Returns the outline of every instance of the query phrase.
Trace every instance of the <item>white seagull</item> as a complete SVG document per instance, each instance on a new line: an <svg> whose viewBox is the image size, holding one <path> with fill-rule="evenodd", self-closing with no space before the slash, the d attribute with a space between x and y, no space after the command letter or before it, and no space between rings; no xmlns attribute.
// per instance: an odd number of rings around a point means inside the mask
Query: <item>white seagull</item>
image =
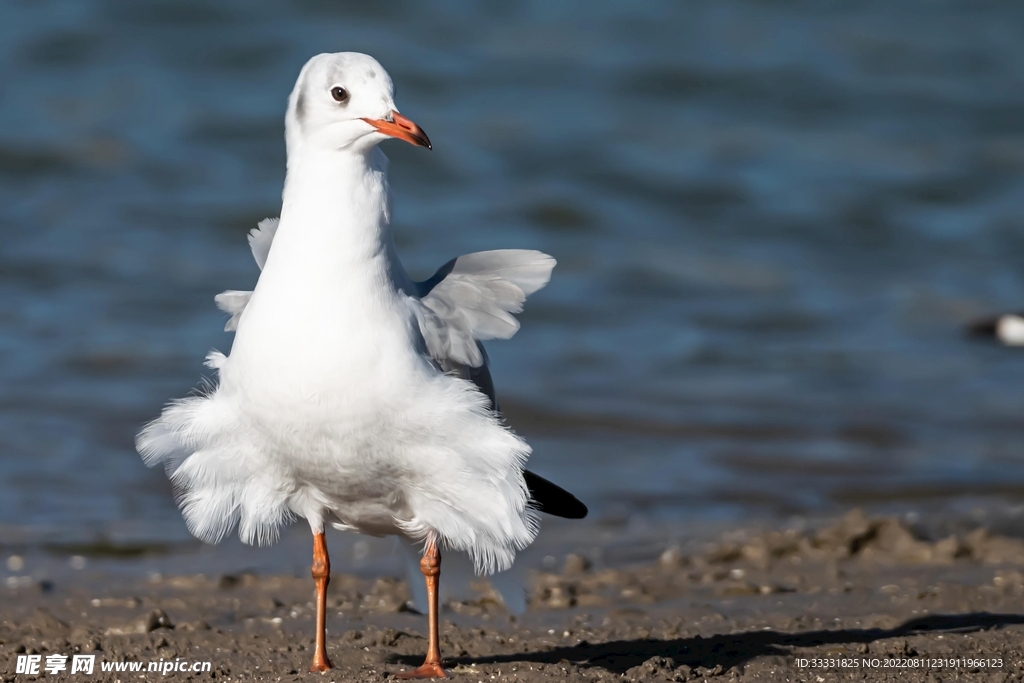
<svg viewBox="0 0 1024 683"><path fill-rule="evenodd" d="M262 271L254 292L229 291L217 296L218 306L233 314L226 327L236 331L230 356L213 351L206 363L218 371L218 386L172 403L138 435L137 448L148 465L165 464L189 530L201 540L217 543L236 528L243 542L265 544L275 541L282 525L298 516L306 519L312 531L317 613L313 672L332 668L325 649L326 592L330 571L324 525L377 536L398 535L423 546L421 563L428 594L429 639L425 663L402 678L444 677L438 642L438 585L441 549L469 553L479 574L507 569L538 532L538 511L573 518L584 517L587 508L566 491L523 469L531 448L501 422L481 340L511 338L526 296L547 284L555 259L538 251L501 249L453 258L424 283L410 280L398 258L391 233L387 160L377 144L391 137L432 149L425 132L395 109L391 78L375 59L357 52L315 55L303 68L289 99L285 127L288 160L280 219L264 221L250 236L251 249Z"/></svg>
<svg viewBox="0 0 1024 683"><path fill-rule="evenodd" d="M986 337L997 341L1004 345L1017 347L1024 346L1024 313L1006 313L997 317L984 319L973 323L968 327L968 333L975 337Z"/></svg>

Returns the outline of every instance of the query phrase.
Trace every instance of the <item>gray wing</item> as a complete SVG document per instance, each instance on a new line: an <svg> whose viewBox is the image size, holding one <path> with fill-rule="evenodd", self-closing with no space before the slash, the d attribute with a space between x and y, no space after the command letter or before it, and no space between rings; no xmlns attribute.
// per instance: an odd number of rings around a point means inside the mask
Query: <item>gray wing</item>
<svg viewBox="0 0 1024 683"><path fill-rule="evenodd" d="M521 312L526 297L546 285L556 260L538 251L522 250L501 250L469 254L448 262L429 279L417 284L420 305L417 316L428 352L441 369L471 382L489 399L491 410L500 411L482 340L512 337L520 326L512 314ZM530 494L531 505L541 512L571 519L584 518L588 512L587 506L566 490L525 469L524 478Z"/></svg>
<svg viewBox="0 0 1024 683"><path fill-rule="evenodd" d="M477 367L484 365L485 355L479 342L491 339L508 339L518 331L520 325L513 315L522 311L526 297L546 285L556 261L542 252L530 250L496 250L465 255L449 261L427 280L416 284L419 305L414 308L427 351L437 361Z"/></svg>

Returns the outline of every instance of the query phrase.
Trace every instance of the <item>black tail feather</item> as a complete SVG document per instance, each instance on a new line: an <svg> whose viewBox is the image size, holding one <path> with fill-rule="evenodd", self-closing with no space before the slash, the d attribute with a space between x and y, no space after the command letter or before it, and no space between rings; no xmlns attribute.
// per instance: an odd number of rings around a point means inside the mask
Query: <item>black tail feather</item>
<svg viewBox="0 0 1024 683"><path fill-rule="evenodd" d="M539 511L551 515L571 519L583 519L588 513L588 508L572 494L553 483L529 471L524 471L524 475L531 499L532 506Z"/></svg>

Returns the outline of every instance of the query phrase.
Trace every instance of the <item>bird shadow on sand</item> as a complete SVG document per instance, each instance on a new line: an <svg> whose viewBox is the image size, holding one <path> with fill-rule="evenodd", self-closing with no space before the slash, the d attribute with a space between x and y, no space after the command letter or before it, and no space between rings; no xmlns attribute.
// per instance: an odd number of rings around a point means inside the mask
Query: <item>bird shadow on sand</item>
<svg viewBox="0 0 1024 683"><path fill-rule="evenodd" d="M620 675L656 656L672 660L676 666L704 667L710 669L720 665L725 670L762 656L790 656L793 649L828 645L872 643L879 640L938 632L953 632L968 633L1024 623L1024 614L995 614L982 612L956 615L935 615L913 619L893 628L847 629L821 630L791 633L772 631L753 631L711 636L660 640L651 638L593 643L583 642L577 645L547 650L475 657L449 657L444 660L449 667L524 662L547 664L570 663L583 668L601 668ZM415 666L422 657L394 657L395 661Z"/></svg>

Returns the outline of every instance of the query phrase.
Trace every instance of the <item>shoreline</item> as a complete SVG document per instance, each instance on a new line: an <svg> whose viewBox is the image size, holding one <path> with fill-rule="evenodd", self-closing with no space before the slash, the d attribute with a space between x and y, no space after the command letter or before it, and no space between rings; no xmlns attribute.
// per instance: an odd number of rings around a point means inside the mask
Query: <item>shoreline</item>
<svg viewBox="0 0 1024 683"><path fill-rule="evenodd" d="M450 602L442 613L442 649L450 673L458 679L507 681L588 680L680 681L709 679L747 681L788 680L978 680L1018 680L1024 673L1024 541L981 529L927 540L903 520L854 511L841 518L805 530L740 527L708 539L666 546L654 559L618 565L579 554L560 555L554 568L533 572L527 613L514 618L486 591L473 599ZM29 582L0 589L0 676L5 683L38 678L15 672L18 655L95 654L97 662L210 661L210 672L149 673L144 676L182 680L306 680L312 633L312 580L299 574L241 572L220 574L176 573L130 578L91 574L75 581ZM409 589L401 579L333 573L329 590L328 651L337 668L322 679L336 682L376 680L420 662L426 618L408 610ZM941 670L911 662L957 658L982 661L955 661ZM125 681L125 673L98 671L89 680ZM831 669L810 666L818 658L840 663ZM882 668L901 660L910 668ZM999 657L1003 666L989 667Z"/></svg>

